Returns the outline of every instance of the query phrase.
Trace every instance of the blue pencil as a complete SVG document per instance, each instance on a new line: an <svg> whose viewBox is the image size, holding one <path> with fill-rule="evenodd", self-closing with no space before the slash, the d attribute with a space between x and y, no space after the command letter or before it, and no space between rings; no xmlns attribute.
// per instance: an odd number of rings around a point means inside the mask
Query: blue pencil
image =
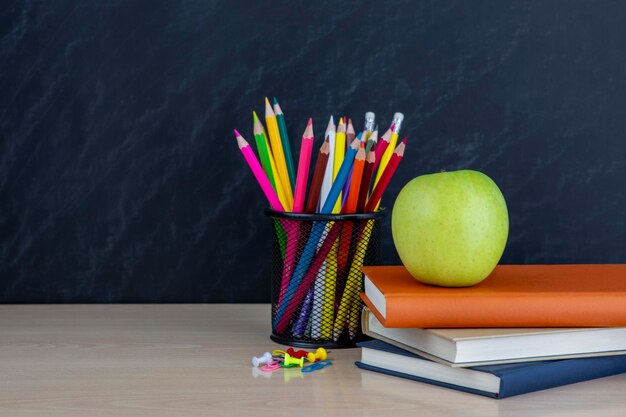
<svg viewBox="0 0 626 417"><path fill-rule="evenodd" d="M312 230L290 282L287 290L280 306L274 320L274 327L277 327L287 307L306 273L315 254L318 242L324 237L324 231L327 222L315 222ZM323 207L320 212L322 214L331 214L332 210L347 179L350 171L353 165L356 154L359 148L359 142L356 138L349 146L343 161Z"/></svg>

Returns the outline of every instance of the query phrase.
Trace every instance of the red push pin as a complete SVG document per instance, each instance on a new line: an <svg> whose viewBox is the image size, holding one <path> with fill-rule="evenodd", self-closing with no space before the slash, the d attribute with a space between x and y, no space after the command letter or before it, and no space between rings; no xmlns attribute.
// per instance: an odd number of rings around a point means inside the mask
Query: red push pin
<svg viewBox="0 0 626 417"><path fill-rule="evenodd" d="M309 352L308 352L304 350L299 350L297 351L295 350L291 347L289 347L286 352L288 354L293 358L298 358L296 359L305 358L308 356Z"/></svg>

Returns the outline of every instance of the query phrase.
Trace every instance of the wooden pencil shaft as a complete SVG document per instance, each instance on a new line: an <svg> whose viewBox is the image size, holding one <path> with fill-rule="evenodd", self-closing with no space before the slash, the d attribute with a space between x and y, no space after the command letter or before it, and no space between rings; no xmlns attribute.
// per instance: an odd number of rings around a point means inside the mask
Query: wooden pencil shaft
<svg viewBox="0 0 626 417"><path fill-rule="evenodd" d="M330 151L329 140L327 138L320 149L316 163L307 202L305 210L306 213L315 213L320 197L322 184L325 173Z"/></svg>

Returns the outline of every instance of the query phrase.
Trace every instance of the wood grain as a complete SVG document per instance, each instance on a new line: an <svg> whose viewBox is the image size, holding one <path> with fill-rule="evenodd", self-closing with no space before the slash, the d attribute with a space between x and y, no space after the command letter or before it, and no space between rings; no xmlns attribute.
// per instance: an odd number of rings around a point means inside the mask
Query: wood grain
<svg viewBox="0 0 626 417"><path fill-rule="evenodd" d="M221 415L290 416L299 414L317 416L376 416L391 412L394 416L495 416L582 415L626 416L626 374L498 401L360 370L352 364L361 355L358 349L332 351L331 355L334 365L322 371L302 375L297 369L268 374L256 372L249 363L251 356L280 347L269 340L270 312L268 305L21 305L17 306L0 306L0 416L20 417L25 416L190 416Z"/></svg>

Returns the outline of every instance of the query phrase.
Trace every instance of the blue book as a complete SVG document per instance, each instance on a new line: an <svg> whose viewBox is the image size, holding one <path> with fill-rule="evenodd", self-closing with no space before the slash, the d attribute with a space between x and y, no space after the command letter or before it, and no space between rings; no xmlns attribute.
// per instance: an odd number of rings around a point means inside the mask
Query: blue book
<svg viewBox="0 0 626 417"><path fill-rule="evenodd" d="M594 357L547 361L479 366L467 368L455 368L432 361L379 340L373 340L357 344L362 348L362 359L355 364L360 368L467 392L499 399L588 380L619 374L626 372L626 355Z"/></svg>

